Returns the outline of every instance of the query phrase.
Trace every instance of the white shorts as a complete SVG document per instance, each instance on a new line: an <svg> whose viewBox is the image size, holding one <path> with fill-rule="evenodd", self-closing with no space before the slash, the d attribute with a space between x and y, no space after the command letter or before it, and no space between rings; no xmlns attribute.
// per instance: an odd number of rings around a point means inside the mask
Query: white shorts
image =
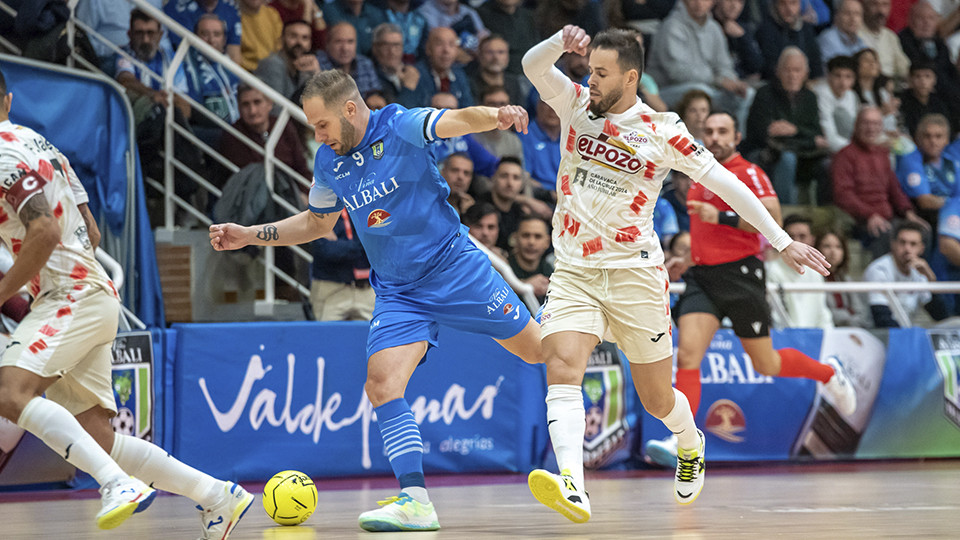
<svg viewBox="0 0 960 540"><path fill-rule="evenodd" d="M631 363L650 363L672 357L672 332L667 273L662 266L633 268L585 268L558 263L552 275L541 319L541 336L545 337L556 332L571 331L592 334L603 340L607 330Z"/></svg>
<svg viewBox="0 0 960 540"><path fill-rule="evenodd" d="M117 331L120 306L118 299L110 293L88 284L83 290L54 292L34 302L28 315L24 318L11 337L10 346L1 353L0 366L16 366L44 377L60 377L46 391L47 398L60 404L75 416L97 405L117 413L112 386L112 347Z"/></svg>

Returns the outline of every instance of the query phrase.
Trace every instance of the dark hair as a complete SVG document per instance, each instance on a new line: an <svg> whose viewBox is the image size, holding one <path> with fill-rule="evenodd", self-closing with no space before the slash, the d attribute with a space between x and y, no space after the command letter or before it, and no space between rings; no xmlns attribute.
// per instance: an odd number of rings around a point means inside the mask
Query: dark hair
<svg viewBox="0 0 960 540"><path fill-rule="evenodd" d="M732 113L727 110L713 110L708 114L707 118L716 115L725 115L732 119L735 133L740 131L739 122L736 116Z"/></svg>
<svg viewBox="0 0 960 540"><path fill-rule="evenodd" d="M835 266L831 267L830 271L836 280L841 280L846 276L849 260L849 250L847 238L839 229L828 229L819 233L816 237L814 244L815 248L822 252L821 245L828 235L832 235L836 237L840 243L843 251L843 255L840 262Z"/></svg>
<svg viewBox="0 0 960 540"><path fill-rule="evenodd" d="M161 26L158 20L154 18L139 8L134 8L130 13L130 26L132 29L134 21L150 22L156 22L159 28Z"/></svg>
<svg viewBox="0 0 960 540"><path fill-rule="evenodd" d="M617 29L608 29L600 32L592 39L589 47L590 51L601 49L612 50L618 53L617 63L623 72L633 69L637 71L638 79L643 74L644 64L644 51L637 39L637 33L631 30Z"/></svg>
<svg viewBox="0 0 960 540"><path fill-rule="evenodd" d="M3 97L5 97L7 93L7 89L4 75L3 74L1 70L0 72L0 99L1 101Z"/></svg>
<svg viewBox="0 0 960 540"><path fill-rule="evenodd" d="M499 219L500 215L498 210L491 203L485 202L478 202L466 210L463 214L461 218L462 223L469 227L476 225L486 216L492 214L496 215L499 223Z"/></svg>
<svg viewBox="0 0 960 540"><path fill-rule="evenodd" d="M258 89L248 84L244 83L240 83L237 88L236 97L238 101L242 95L247 92L252 91L256 91L261 93L266 99L266 95Z"/></svg>
<svg viewBox="0 0 960 540"><path fill-rule="evenodd" d="M481 91L479 95L479 99L481 104L485 98L492 94L502 92L507 93L509 101L509 93L504 86L485 86Z"/></svg>
<svg viewBox="0 0 960 540"><path fill-rule="evenodd" d="M473 161L471 157L465 152L461 151L459 152L455 152L450 154L443 159L440 164L441 169L445 168L452 158L457 158L465 159L471 162L471 165L473 165Z"/></svg>
<svg viewBox="0 0 960 540"><path fill-rule="evenodd" d="M504 156L498 161L496 169L499 169L500 166L505 163L515 164L516 165L523 169L523 165L521 161L518 157L514 156Z"/></svg>
<svg viewBox="0 0 960 540"><path fill-rule="evenodd" d="M784 231L788 227L792 225L799 224L805 224L812 229L813 222L811 218L801 214L790 214L784 218L783 227Z"/></svg>
<svg viewBox="0 0 960 540"><path fill-rule="evenodd" d="M917 222L906 220L901 220L894 228L893 233L891 236L891 241L896 240L903 231L917 231L921 236L922 240L926 245L926 230Z"/></svg>
<svg viewBox="0 0 960 540"><path fill-rule="evenodd" d="M712 99L708 93L700 89L692 89L683 94L683 95L673 108L679 116L683 119L686 110L695 100L702 99L706 100L708 104L708 108L712 109Z"/></svg>
<svg viewBox="0 0 960 540"><path fill-rule="evenodd" d="M910 66L909 70L909 74L912 75L917 71L926 70L932 71L936 75L936 66L935 62L931 60L922 59L913 62Z"/></svg>
<svg viewBox="0 0 960 540"><path fill-rule="evenodd" d="M864 94L864 90L861 86L859 74L859 65L864 55L871 54L879 61L879 56L875 49L870 48L866 48L859 51L852 57L855 65L855 80L853 89L857 95L861 104L868 104ZM881 91L887 87L889 79L880 72L874 81L871 89L869 89L873 95L877 106L881 106Z"/></svg>
<svg viewBox="0 0 960 540"><path fill-rule="evenodd" d="M498 40L502 41L507 45L509 51L510 45L506 38L501 35L493 33L482 39L479 43L477 47L478 51L484 47L488 43L494 40Z"/></svg>
<svg viewBox="0 0 960 540"><path fill-rule="evenodd" d="M285 22L282 27L282 34L290 27L300 24L304 25L312 31L312 26L308 23L302 19L292 19Z"/></svg>
<svg viewBox="0 0 960 540"><path fill-rule="evenodd" d="M685 234L688 236L691 234L685 230L681 230L674 234L671 238L668 244L668 251L673 252L679 239Z"/></svg>
<svg viewBox="0 0 960 540"><path fill-rule="evenodd" d="M351 76L338 69L332 69L319 72L312 76L306 83L301 95L301 104L309 98L318 97L324 100L324 105L328 108L340 105L350 99L361 99L357 85Z"/></svg>
<svg viewBox="0 0 960 540"><path fill-rule="evenodd" d="M850 56L841 55L831 58L827 63L827 69L829 73L839 69L847 69L853 71L854 75L856 75L858 70L858 63Z"/></svg>
<svg viewBox="0 0 960 540"><path fill-rule="evenodd" d="M550 235L551 227L550 223L545 219L535 214L523 214L517 223L517 230L519 230L519 226L525 222L530 221L535 221L545 224L548 236Z"/></svg>

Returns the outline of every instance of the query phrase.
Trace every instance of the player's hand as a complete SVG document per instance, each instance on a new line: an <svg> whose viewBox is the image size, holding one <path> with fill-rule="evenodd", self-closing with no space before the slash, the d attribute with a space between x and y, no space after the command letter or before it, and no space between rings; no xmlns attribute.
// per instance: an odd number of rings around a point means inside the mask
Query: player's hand
<svg viewBox="0 0 960 540"><path fill-rule="evenodd" d="M211 224L209 230L210 242L213 248L217 251L234 250L242 248L246 246L250 243L246 234L246 227L241 226L234 223Z"/></svg>
<svg viewBox="0 0 960 540"><path fill-rule="evenodd" d="M823 254L813 247L800 242L794 241L781 252L781 256L786 263L797 272L801 274L805 273L805 266L812 269L825 277L829 275L828 269L831 265L827 261Z"/></svg>
<svg viewBox="0 0 960 540"><path fill-rule="evenodd" d="M562 31L562 37L564 48L564 52L570 52L582 55L586 55L588 46L591 39L584 29L574 25L566 25Z"/></svg>
<svg viewBox="0 0 960 540"><path fill-rule="evenodd" d="M688 214L693 215L698 215L701 221L705 223L715 224L719 224L719 210L712 204L700 201L687 201Z"/></svg>
<svg viewBox="0 0 960 540"><path fill-rule="evenodd" d="M512 125L517 132L526 134L529 121L528 113L524 108L516 105L509 105L498 108L497 124L497 128L501 130L509 129Z"/></svg>

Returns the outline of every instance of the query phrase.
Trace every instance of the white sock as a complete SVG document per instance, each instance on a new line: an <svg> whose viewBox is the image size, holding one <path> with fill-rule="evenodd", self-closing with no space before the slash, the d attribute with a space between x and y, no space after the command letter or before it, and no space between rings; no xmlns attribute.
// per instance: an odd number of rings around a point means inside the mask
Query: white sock
<svg viewBox="0 0 960 540"><path fill-rule="evenodd" d="M33 397L24 408L17 422L19 426L33 434L77 468L91 475L101 486L119 478L126 478L127 474L121 468L65 408L56 403L41 397Z"/></svg>
<svg viewBox="0 0 960 540"><path fill-rule="evenodd" d="M660 419L672 433L677 436L678 444L678 448L685 449L698 449L700 442L694 418L690 408L689 402L684 394L675 388L673 388L675 399L675 403L671 411L664 417Z"/></svg>
<svg viewBox="0 0 960 540"><path fill-rule="evenodd" d="M574 385L553 384L549 386L546 399L548 428L553 447L555 452L559 469L569 471L578 489L583 489L583 447L585 428L585 417L584 402L581 387Z"/></svg>
<svg viewBox="0 0 960 540"><path fill-rule="evenodd" d="M426 488L417 486L409 486L400 490L418 502L422 504L426 504L430 503L430 501Z"/></svg>
<svg viewBox="0 0 960 540"><path fill-rule="evenodd" d="M111 456L128 472L152 487L185 496L195 501L203 508L208 508L220 502L223 495L224 482L210 476L181 462L159 447L149 442L134 437L116 434Z"/></svg>

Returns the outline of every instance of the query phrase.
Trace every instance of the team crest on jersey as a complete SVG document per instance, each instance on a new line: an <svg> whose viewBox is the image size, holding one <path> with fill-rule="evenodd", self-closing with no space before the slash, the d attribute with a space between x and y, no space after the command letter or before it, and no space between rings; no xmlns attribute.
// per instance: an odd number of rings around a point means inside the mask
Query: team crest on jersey
<svg viewBox="0 0 960 540"><path fill-rule="evenodd" d="M383 157L384 148L384 144L382 140L379 140L371 145L372 153L373 158L378 160Z"/></svg>
<svg viewBox="0 0 960 540"><path fill-rule="evenodd" d="M379 228L387 226L391 224L391 219L390 221L391 214L382 209L375 209L368 214L367 222L368 228Z"/></svg>
<svg viewBox="0 0 960 540"><path fill-rule="evenodd" d="M577 151L583 159L595 162L610 169L635 174L643 168L644 164L630 147L609 139L602 140L589 135L581 135L577 141Z"/></svg>

